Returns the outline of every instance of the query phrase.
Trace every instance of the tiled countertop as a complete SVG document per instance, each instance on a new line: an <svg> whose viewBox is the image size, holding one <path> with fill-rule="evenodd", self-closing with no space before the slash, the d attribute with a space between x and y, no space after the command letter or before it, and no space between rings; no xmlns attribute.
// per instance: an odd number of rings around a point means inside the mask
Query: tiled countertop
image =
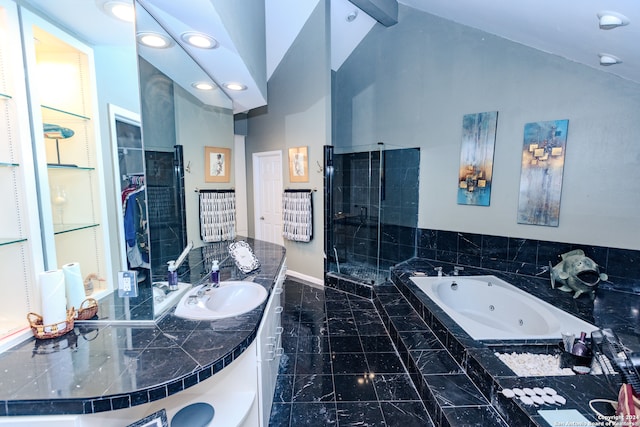
<svg viewBox="0 0 640 427"><path fill-rule="evenodd" d="M131 407L167 397L211 377L235 360L254 340L267 302L252 311L237 317L212 321L190 321L173 316L173 308L155 322L104 323L77 322L74 330L59 338L48 340L30 339L0 354L0 416L60 414L87 414ZM264 286L270 291L284 259L285 249L281 246L250 239L242 239L249 243L261 264L260 268L250 274L253 281ZM180 280L192 273L201 279L208 252L216 251L215 244L192 250L188 263L191 268ZM234 267L222 267L220 280L241 279L243 275Z"/></svg>
<svg viewBox="0 0 640 427"><path fill-rule="evenodd" d="M457 408L453 403L462 389L457 384L454 391L448 391L446 384L436 382L446 377L421 371L419 360L413 360L414 372L410 372L427 399L434 402L432 410L443 424L456 425L456 419L480 415L488 417L486 425L505 425L494 415L486 415L490 409L509 425L548 426L536 410L553 408L528 406L517 400L505 398L499 391L503 388L551 386L568 399L562 409L576 409L592 422L598 422L588 405L589 400L596 398L616 399L615 395L602 375L547 377L518 377L495 356L494 352L552 352L557 343L548 340L510 341L475 341L409 280L416 271L434 275L433 268L443 264L434 261L416 258L396 266L392 274L394 289L383 286L376 289L379 307L387 313L391 330L399 350L411 365L411 358L425 354L438 355L433 343L426 342L421 346L414 342L416 336L435 338L461 367L460 374L466 374L466 384L477 391L475 413L468 407ZM598 290L594 302L586 296L576 299L551 287L548 279L501 273L479 269L464 271L462 275L493 274L591 323L614 330L624 344L637 351L640 346L639 316L640 296L602 289ZM398 322L407 320L405 312L410 306L416 318L412 324L423 323L425 331L415 333ZM454 398L446 394L451 392L455 393Z"/></svg>

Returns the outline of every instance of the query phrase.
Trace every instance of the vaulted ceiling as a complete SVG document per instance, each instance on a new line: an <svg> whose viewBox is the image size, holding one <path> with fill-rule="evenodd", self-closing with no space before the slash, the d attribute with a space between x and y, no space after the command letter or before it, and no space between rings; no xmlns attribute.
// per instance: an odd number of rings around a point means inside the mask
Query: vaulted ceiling
<svg viewBox="0 0 640 427"><path fill-rule="evenodd" d="M640 2L633 0L582 0L578 1L532 0L509 2L502 0L399 0L400 7L409 7L502 37L506 39L610 73L640 84ZM264 51L264 65L247 64L247 59L232 30L225 26L216 5L239 5L211 0L191 0L187 3L173 0L140 0L147 4L162 10L169 30L177 35L187 27L207 32L220 40L222 46L214 51L189 51L216 82L222 83L231 79L242 81L248 86L247 90L239 93L227 92L234 100L234 112L241 112L263 105L267 101L264 86L258 80L267 81L320 0L264 0ZM58 20L90 42L98 44L118 44L125 35L129 43L132 32L123 30L121 24L100 25L92 21L106 19L101 11L96 12L106 0L24 0L34 4L46 14ZM331 55L332 69L337 69L377 22L348 0L326 0L331 2ZM629 25L609 30L599 29L598 13L611 10L629 18ZM599 65L599 54L606 54L619 58L621 63L608 66ZM266 76L255 76L255 68L262 69ZM96 34L96 28L103 28L102 33ZM252 8L247 14L256 13Z"/></svg>

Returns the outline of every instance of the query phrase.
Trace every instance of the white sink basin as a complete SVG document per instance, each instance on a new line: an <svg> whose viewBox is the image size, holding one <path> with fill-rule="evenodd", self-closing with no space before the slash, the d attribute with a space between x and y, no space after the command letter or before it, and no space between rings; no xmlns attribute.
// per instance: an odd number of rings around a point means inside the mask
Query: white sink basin
<svg viewBox="0 0 640 427"><path fill-rule="evenodd" d="M252 310L260 305L266 300L268 293L264 287L253 282L241 281L228 281L221 282L219 287L205 290L203 295L198 296L198 292L202 290L205 285L198 286L183 296L176 307L175 315L183 318L197 320L213 320L236 316Z"/></svg>
<svg viewBox="0 0 640 427"><path fill-rule="evenodd" d="M187 291L191 288L191 284L180 282L178 284L178 290L167 292L168 288L168 281L162 281L160 282L154 282L153 285L154 309L154 316L157 316L161 314L166 310L174 305L177 300Z"/></svg>

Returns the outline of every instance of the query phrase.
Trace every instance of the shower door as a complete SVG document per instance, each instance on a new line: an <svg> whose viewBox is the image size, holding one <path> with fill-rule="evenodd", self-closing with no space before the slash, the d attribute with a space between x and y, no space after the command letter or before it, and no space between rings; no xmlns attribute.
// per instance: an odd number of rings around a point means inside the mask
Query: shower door
<svg viewBox="0 0 640 427"><path fill-rule="evenodd" d="M366 284L375 284L383 282L389 277L389 267L415 255L415 232L417 223L419 149L389 149L383 143L368 147L352 147L347 150L333 147L331 175L328 186L329 208L328 232L326 238L327 272L343 275Z"/></svg>

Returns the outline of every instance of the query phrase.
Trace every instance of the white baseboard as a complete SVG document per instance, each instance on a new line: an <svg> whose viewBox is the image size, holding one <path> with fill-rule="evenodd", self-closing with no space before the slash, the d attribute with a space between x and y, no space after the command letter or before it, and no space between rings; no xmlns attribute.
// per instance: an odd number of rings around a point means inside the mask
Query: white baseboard
<svg viewBox="0 0 640 427"><path fill-rule="evenodd" d="M324 287L324 281L315 277L314 277L301 273L288 269L287 270L287 275L308 282L313 285L320 287Z"/></svg>

